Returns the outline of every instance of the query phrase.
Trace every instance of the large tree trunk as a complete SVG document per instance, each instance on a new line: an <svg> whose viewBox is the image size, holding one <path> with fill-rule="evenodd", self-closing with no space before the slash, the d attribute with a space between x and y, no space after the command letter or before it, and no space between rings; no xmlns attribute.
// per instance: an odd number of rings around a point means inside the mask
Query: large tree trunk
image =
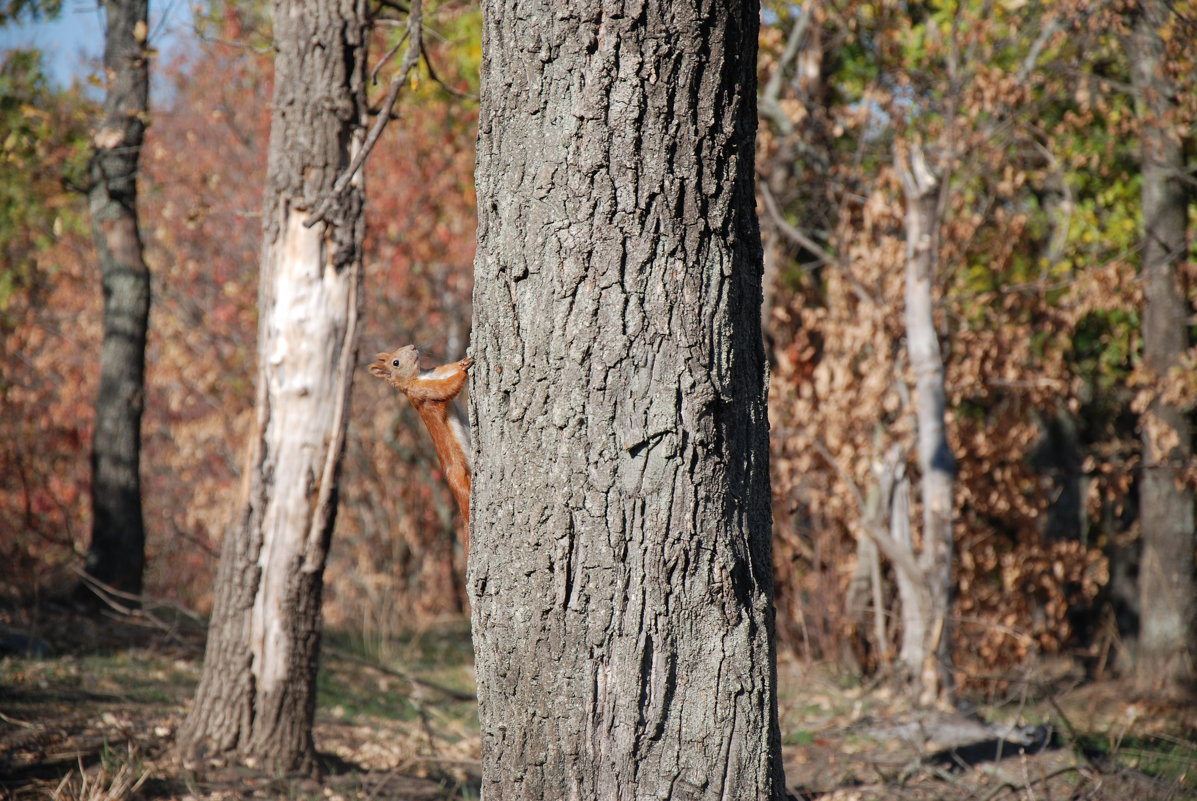
<svg viewBox="0 0 1197 801"><path fill-rule="evenodd" d="M103 119L94 136L90 172L90 208L103 288L103 340L100 358L100 380L92 454L92 533L85 570L91 578L121 592L136 595L142 591L145 537L140 484L141 419L144 405L144 362L150 300L150 276L144 260L136 210L138 165L148 113L149 56L146 43L148 0L105 0L106 30L104 65L107 82ZM78 596L89 603L96 598L88 582L80 586Z"/></svg>
<svg viewBox="0 0 1197 801"><path fill-rule="evenodd" d="M930 169L920 148L914 147L911 154L909 167L899 162L898 170L906 197L906 264L905 309L907 348L916 385L917 445L923 507L922 545L918 558L918 595L923 596L917 639L907 629L900 657L917 685L921 703L951 700L950 635L949 615L952 586L952 535L954 460L947 439L945 419L946 404L943 361L934 324L932 284L937 260L939 219L938 207L940 183ZM908 619L905 597L903 619Z"/></svg>
<svg viewBox="0 0 1197 801"><path fill-rule="evenodd" d="M1143 547L1140 574L1141 621L1136 666L1137 682L1146 689L1192 689L1195 677L1197 593L1194 570L1194 493L1180 484L1180 476L1192 460L1192 433L1186 409L1165 397L1169 371L1182 371L1181 359L1187 348L1188 305L1178 283L1177 266L1187 255L1186 228L1187 200L1183 179L1185 163L1171 119L1175 112L1174 88L1165 68L1165 48L1161 32L1165 25L1179 25L1168 3L1158 0L1141 0L1129 44L1131 68L1140 118L1142 189L1142 209L1145 226L1142 259L1144 298L1143 323L1144 365L1157 378L1157 390L1142 418L1143 468L1141 488L1141 520Z"/></svg>
<svg viewBox="0 0 1197 801"><path fill-rule="evenodd" d="M608 2L528 3L484 2L484 51L478 159L479 242L474 301L472 414L476 447L469 579L483 750L483 796L499 799L782 798L784 793L776 715L765 364L760 333L761 253L753 199L757 3L647 1L622 10Z"/></svg>
<svg viewBox="0 0 1197 801"><path fill-rule="evenodd" d="M203 673L195 702L178 736L181 753L188 762L230 753L274 773L310 773L316 768L311 728L315 705L323 571L336 509L338 479L356 351L363 226L361 184L352 184L322 221L308 229L303 222L361 146L364 120L365 0L276 0L274 11L276 72L264 221L260 307L257 413L239 513L223 545Z"/></svg>

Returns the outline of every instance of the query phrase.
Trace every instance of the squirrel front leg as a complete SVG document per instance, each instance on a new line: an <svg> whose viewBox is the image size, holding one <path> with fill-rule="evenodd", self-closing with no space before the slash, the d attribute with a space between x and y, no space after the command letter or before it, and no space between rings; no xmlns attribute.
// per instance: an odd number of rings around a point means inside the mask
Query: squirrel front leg
<svg viewBox="0 0 1197 801"><path fill-rule="evenodd" d="M389 353L379 353L368 368L371 374L383 379L408 397L431 435L440 465L466 523L463 543L468 550L469 508L471 481L469 434L465 422L453 401L463 387L473 359L467 358L426 371L419 371L420 352L410 344Z"/></svg>

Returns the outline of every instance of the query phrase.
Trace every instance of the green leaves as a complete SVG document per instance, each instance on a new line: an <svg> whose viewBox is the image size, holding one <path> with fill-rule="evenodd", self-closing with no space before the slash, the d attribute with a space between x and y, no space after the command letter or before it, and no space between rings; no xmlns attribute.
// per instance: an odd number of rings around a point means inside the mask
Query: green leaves
<svg viewBox="0 0 1197 801"><path fill-rule="evenodd" d="M83 199L66 188L79 177L86 162L86 103L75 90L53 91L46 76L40 51L15 49L6 54L0 66L0 131L6 132L0 144L0 252L7 267L0 282L0 329L7 328L20 295L36 286L40 269L38 255L48 249L65 230L78 230L84 223Z"/></svg>

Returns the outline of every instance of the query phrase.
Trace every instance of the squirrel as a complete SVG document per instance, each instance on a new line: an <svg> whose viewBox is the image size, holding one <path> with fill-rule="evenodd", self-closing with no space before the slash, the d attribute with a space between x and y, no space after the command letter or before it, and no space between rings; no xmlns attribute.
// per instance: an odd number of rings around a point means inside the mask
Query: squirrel
<svg viewBox="0 0 1197 801"><path fill-rule="evenodd" d="M460 393L474 359L467 358L425 371L419 369L420 351L408 344L390 353L378 353L368 369L370 373L383 380L408 397L429 431L443 472L465 521L464 546L468 549L469 511L471 486L470 446L468 429L462 415L453 400Z"/></svg>

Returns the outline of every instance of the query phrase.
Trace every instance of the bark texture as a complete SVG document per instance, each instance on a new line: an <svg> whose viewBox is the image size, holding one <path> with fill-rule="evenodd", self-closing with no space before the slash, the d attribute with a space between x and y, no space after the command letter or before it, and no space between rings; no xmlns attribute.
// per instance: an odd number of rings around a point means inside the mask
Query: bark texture
<svg viewBox="0 0 1197 801"><path fill-rule="evenodd" d="M316 768L311 732L315 703L323 571L336 510L337 490L356 349L363 232L363 188L356 180L331 208L325 221L306 229L304 221L360 148L365 117L365 0L276 0L274 7L276 75L264 216L256 419L239 513L224 541L203 672L195 702L178 736L181 756L191 763L232 755L273 773L312 773Z"/></svg>
<svg viewBox="0 0 1197 801"><path fill-rule="evenodd" d="M916 384L917 444L923 506L922 546L918 555L918 575L905 577L914 586L902 597L904 629L900 657L918 687L920 703L951 700L951 639L949 616L952 587L954 459L946 436L944 366L934 323L932 285L937 261L940 182L927 165L920 147L912 150L909 165L897 165L906 198L906 264L905 309L907 349Z"/></svg>
<svg viewBox="0 0 1197 801"><path fill-rule="evenodd" d="M1141 494L1142 557L1139 578L1141 617L1136 668L1137 681L1144 689L1193 690L1197 652L1197 583L1194 576L1194 495L1179 479L1193 457L1191 427L1186 410L1160 392L1154 397L1141 420L1143 451ZM1174 86L1166 73L1162 30L1174 12L1164 0L1141 0L1129 44L1131 69L1140 119L1142 188L1141 195L1145 231L1142 255L1143 298L1143 354L1145 366L1161 380L1171 371L1183 369L1181 360L1187 348L1188 307L1178 281L1177 267L1187 254L1185 165L1180 143L1170 121L1175 112Z"/></svg>
<svg viewBox="0 0 1197 801"><path fill-rule="evenodd" d="M484 52L478 158L479 245L475 279L471 410L476 448L469 579L483 748L483 797L507 799L783 798L776 716L765 366L760 330L761 256L753 193L757 8L755 2L491 2L484 3Z"/></svg>
<svg viewBox="0 0 1197 801"><path fill-rule="evenodd" d="M103 338L100 359L100 380L92 454L92 531L86 564L88 576L123 593L139 594L142 588L145 536L140 483L141 420L144 406L144 363L150 299L150 275L144 260L137 215L137 172L148 112L149 55L146 48L148 0L107 0L104 64L107 85L103 116L94 136L91 161L89 202L103 290ZM89 602L96 599L86 582L79 587L79 597Z"/></svg>

